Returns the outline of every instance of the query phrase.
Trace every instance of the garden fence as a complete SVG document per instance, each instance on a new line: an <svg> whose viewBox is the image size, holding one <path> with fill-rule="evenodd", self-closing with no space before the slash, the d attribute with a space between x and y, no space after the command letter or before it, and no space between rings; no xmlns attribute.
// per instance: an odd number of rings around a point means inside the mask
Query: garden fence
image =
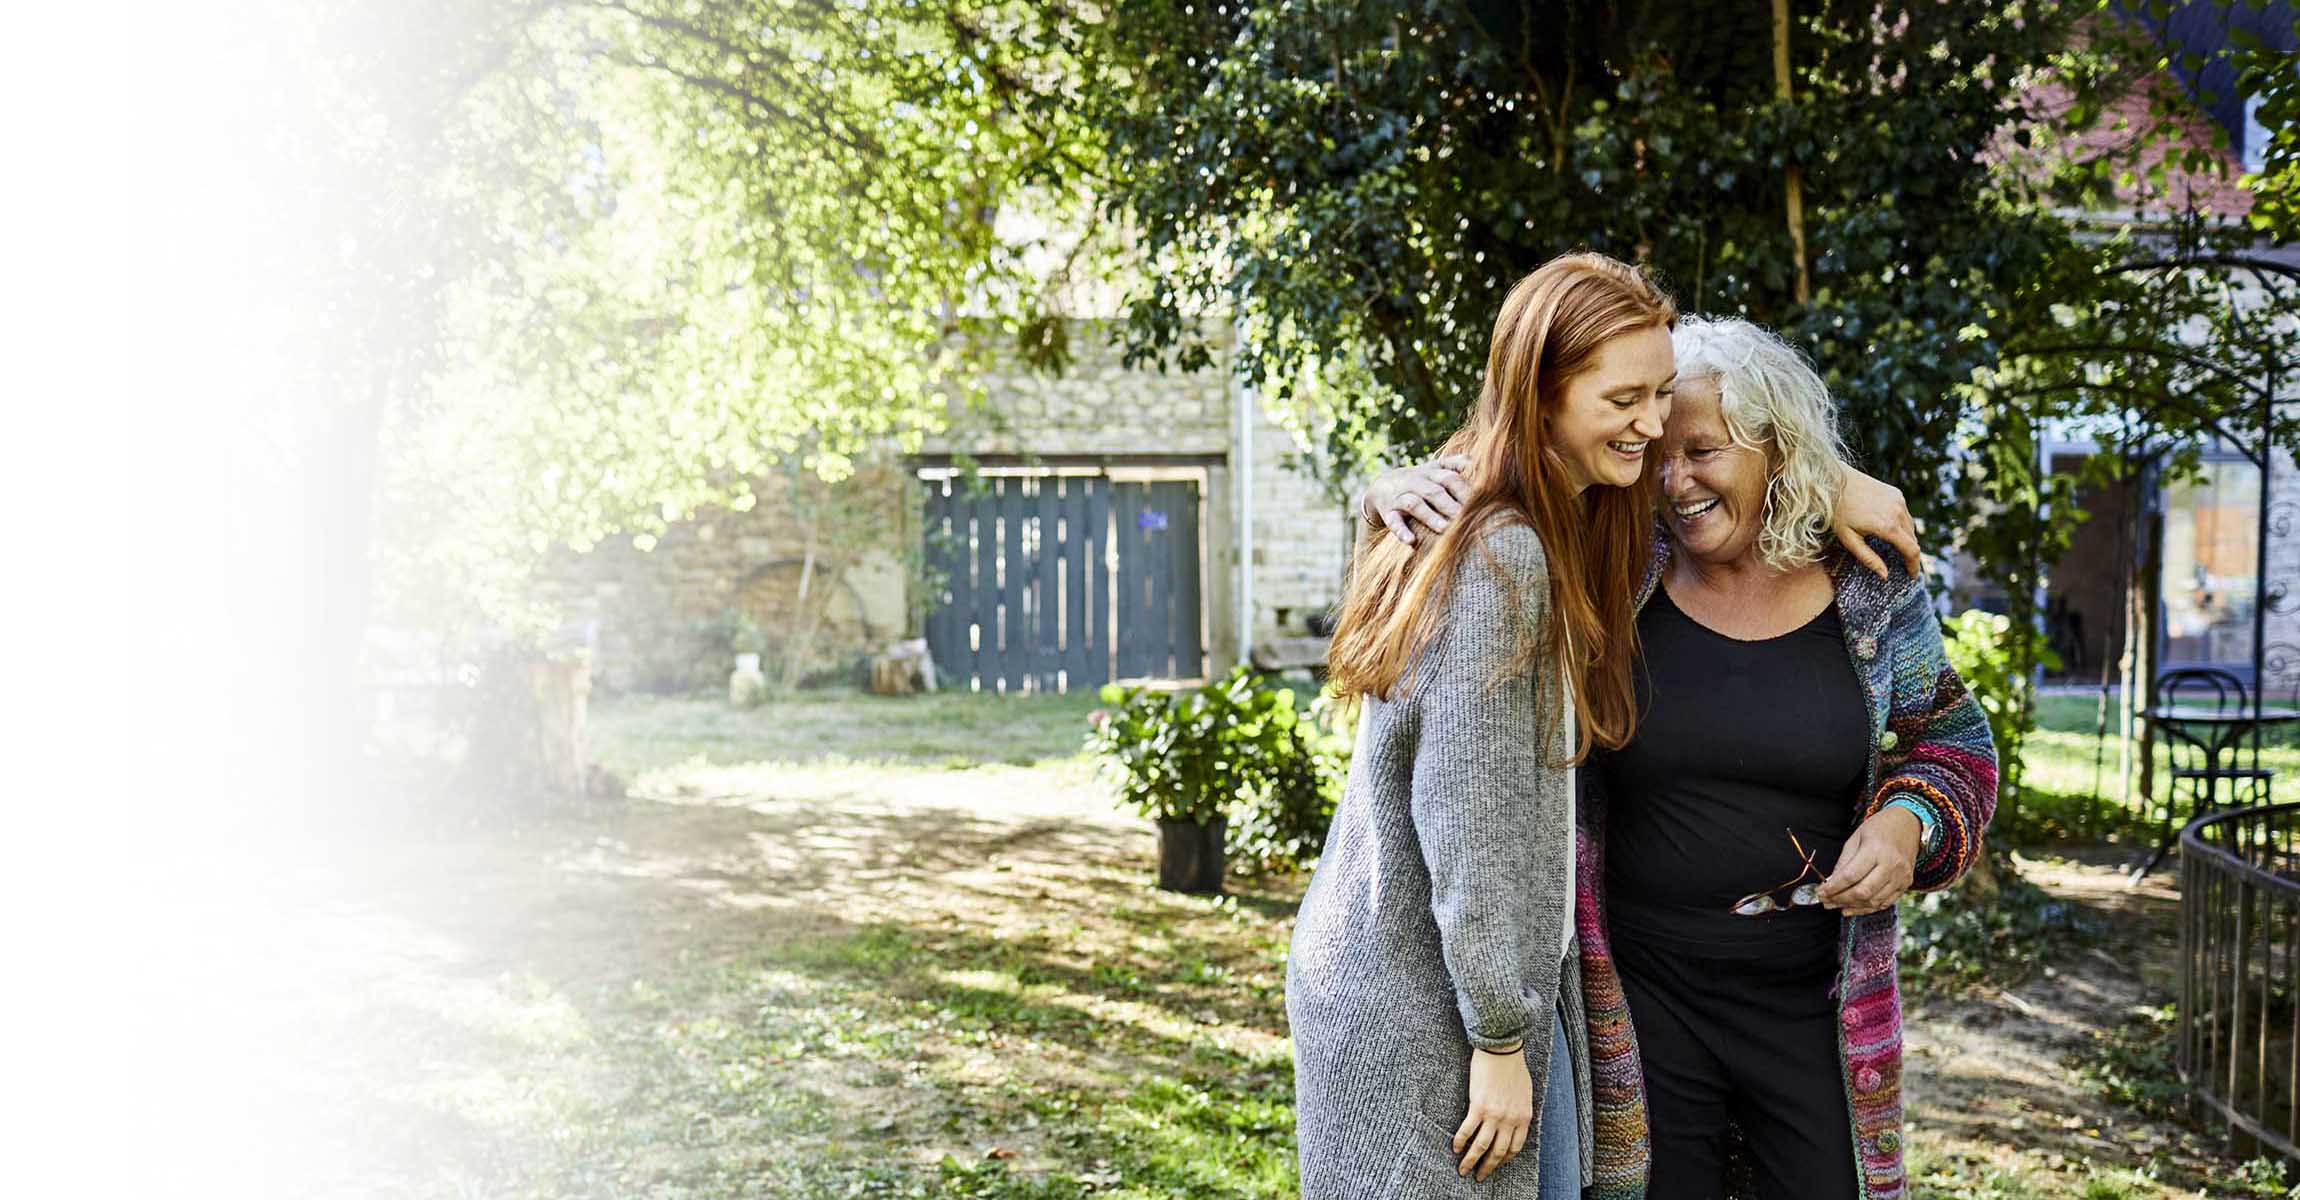
<svg viewBox="0 0 2300 1200"><path fill-rule="evenodd" d="M2297 852L2300 804L2287 803L2206 814L2188 824L2180 834L2180 968L2176 1064L2196 1103L2228 1122L2240 1153L2271 1151L2300 1160L2300 1002L2300 857Z"/></svg>

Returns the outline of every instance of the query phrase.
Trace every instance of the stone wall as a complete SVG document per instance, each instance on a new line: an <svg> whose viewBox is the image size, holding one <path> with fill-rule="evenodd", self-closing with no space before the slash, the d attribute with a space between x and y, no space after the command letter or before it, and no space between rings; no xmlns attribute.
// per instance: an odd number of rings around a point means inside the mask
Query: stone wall
<svg viewBox="0 0 2300 1200"><path fill-rule="evenodd" d="M1264 414L1254 430L1253 525L1255 640L1307 634L1306 620L1315 613L1339 603L1354 531L1345 503L1305 471L1296 470L1291 460L1315 448L1303 446L1296 436L1272 422Z"/></svg>
<svg viewBox="0 0 2300 1200"><path fill-rule="evenodd" d="M1004 355L982 375L989 412L971 412L954 396L947 434L927 440L922 451L930 457L959 451L978 456L1019 455L1054 457L1135 454L1226 456L1234 438L1233 395L1228 369L1228 339L1218 339L1216 366L1200 372L1162 372L1153 367L1127 368L1106 324L1077 321L1069 331L1070 364L1057 376L1034 370Z"/></svg>
<svg viewBox="0 0 2300 1200"><path fill-rule="evenodd" d="M867 539L854 537L850 528L817 526L811 557L809 531L790 498L791 482L776 476L752 481L758 502L745 512L714 506L670 527L645 550L627 536L613 538L586 552L556 548L538 570L538 587L569 627L591 646L595 684L605 690L678 690L721 687L732 664L724 640L708 628L731 608L748 616L770 640L765 662L771 677L781 668L803 675L839 668L903 635L910 625L904 539L911 534L907 469L892 463L876 466L830 489L841 525L866 522L879 530ZM803 581L807 603L798 602Z"/></svg>
<svg viewBox="0 0 2300 1200"><path fill-rule="evenodd" d="M676 524L645 550L620 537L582 554L562 548L548 556L538 579L544 596L592 647L597 685L604 690L716 688L725 682L727 649L705 627L730 607L750 615L775 641L767 667L794 661L797 674L836 672L920 629L910 561L917 553L923 491L912 483L916 468L948 465L956 455L1003 469L1100 468L1121 477L1193 478L1200 486L1208 669L1219 674L1236 660L1241 573L1236 458L1242 390L1231 381L1224 338L1214 367L1191 373L1126 367L1102 325L1081 322L1071 329L1072 362L1059 376L1034 372L1012 361L995 364L983 377L986 405L972 410L955 401L951 427L908 461L891 459L836 489L839 528L817 538L818 576L809 580L810 608L795 605L808 542L784 478L754 480L758 502L746 512L714 507ZM1300 633L1308 614L1338 602L1351 529L1343 504L1288 461L1306 448L1257 406L1252 415L1253 468L1247 475L1253 521L1253 639Z"/></svg>

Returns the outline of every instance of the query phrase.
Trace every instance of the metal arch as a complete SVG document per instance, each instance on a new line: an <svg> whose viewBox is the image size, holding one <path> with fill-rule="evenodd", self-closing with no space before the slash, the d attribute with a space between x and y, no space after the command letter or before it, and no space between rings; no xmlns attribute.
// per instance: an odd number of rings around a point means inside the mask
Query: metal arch
<svg viewBox="0 0 2300 1200"><path fill-rule="evenodd" d="M2300 644L2279 641L2270 643L2263 652L2263 684L2258 690L2266 691L2265 681L2272 680L2280 685L2279 689L2300 687Z"/></svg>

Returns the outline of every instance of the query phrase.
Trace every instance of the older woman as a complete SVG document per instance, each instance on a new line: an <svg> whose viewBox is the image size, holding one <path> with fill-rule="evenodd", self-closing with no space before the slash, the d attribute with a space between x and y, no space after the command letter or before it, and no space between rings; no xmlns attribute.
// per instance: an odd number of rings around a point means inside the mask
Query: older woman
<svg viewBox="0 0 2300 1200"><path fill-rule="evenodd" d="M1997 766L1984 715L1948 663L1926 589L1897 566L1881 581L1827 541L1844 458L1823 384L1788 344L1748 322L1686 319L1674 335L1681 381L1664 432L1662 533L1639 602L1639 724L1630 742L1583 773L1577 914L1593 1076L1595 1196L1720 1197L1738 1126L1761 1198L1896 1198L1906 1193L1901 1156L1897 898L1906 890L1948 887L1971 864L1993 811Z"/></svg>

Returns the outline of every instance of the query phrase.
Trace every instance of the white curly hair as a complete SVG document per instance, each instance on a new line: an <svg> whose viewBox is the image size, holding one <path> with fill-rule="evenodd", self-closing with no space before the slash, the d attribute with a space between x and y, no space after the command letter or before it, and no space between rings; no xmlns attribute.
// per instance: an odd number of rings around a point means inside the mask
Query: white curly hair
<svg viewBox="0 0 2300 1200"><path fill-rule="evenodd" d="M1768 453L1769 475L1764 515L1756 547L1761 558L1778 571L1816 562L1831 539L1835 501L1850 459L1837 429L1834 405L1821 378L1799 350L1777 334L1744 319L1682 316L1672 335L1680 383L1713 378L1719 383L1723 419L1736 445Z"/></svg>

